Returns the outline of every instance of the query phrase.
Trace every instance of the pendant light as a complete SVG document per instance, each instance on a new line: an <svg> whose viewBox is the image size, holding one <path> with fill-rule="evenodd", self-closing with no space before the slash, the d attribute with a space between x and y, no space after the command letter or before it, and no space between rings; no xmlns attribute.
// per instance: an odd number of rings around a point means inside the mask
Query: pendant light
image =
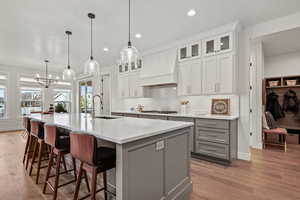
<svg viewBox="0 0 300 200"><path fill-rule="evenodd" d="M134 68L137 64L137 62L139 54L138 50L133 46L132 47L131 36L131 0L129 0L129 10L128 15L129 13L129 18L128 37L128 43L126 47L122 50L120 54L121 54L121 59L120 61L122 66L126 66L130 68Z"/></svg>
<svg viewBox="0 0 300 200"><path fill-rule="evenodd" d="M49 85L56 84L58 82L59 78L60 77L56 77L56 79L52 78L52 75L48 73L48 65L49 61L47 60L43 61L45 62L45 75L46 76L42 77L37 73L35 79L37 82L37 83L46 88L48 88L51 86Z"/></svg>
<svg viewBox="0 0 300 200"><path fill-rule="evenodd" d="M68 63L67 67L63 72L63 80L70 81L72 81L76 79L76 76L74 70L71 69L70 64L70 35L72 35L72 33L73 32L69 31L64 32L66 33L68 41Z"/></svg>
<svg viewBox="0 0 300 200"><path fill-rule="evenodd" d="M95 60L94 61L93 52L93 19L95 19L95 14L91 13L88 13L88 17L90 18L91 22L91 54L89 60L86 61L84 69L84 73L86 74L95 75L99 75L100 71L99 63Z"/></svg>

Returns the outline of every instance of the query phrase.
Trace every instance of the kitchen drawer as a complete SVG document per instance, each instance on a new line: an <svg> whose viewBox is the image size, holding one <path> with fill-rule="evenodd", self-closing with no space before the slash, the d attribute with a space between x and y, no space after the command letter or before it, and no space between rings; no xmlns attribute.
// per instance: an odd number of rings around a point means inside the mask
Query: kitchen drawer
<svg viewBox="0 0 300 200"><path fill-rule="evenodd" d="M201 141L197 141L196 143L196 147L195 152L200 154L209 156L222 159L229 160L229 146L225 144L219 144L211 142Z"/></svg>
<svg viewBox="0 0 300 200"><path fill-rule="evenodd" d="M225 129L229 129L229 121L225 120L206 119L196 119L196 127L203 127L214 128Z"/></svg>
<svg viewBox="0 0 300 200"><path fill-rule="evenodd" d="M168 117L166 116L152 115L140 115L140 118L153 119L167 120Z"/></svg>
<svg viewBox="0 0 300 200"><path fill-rule="evenodd" d="M214 142L226 144L229 144L229 130L227 129L220 129L208 128L200 127L202 128L197 127L196 130L196 139L210 141L210 142Z"/></svg>

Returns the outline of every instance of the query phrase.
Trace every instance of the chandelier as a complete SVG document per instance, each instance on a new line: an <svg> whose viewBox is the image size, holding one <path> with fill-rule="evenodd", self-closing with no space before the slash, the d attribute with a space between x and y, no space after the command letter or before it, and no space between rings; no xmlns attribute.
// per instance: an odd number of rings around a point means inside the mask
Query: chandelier
<svg viewBox="0 0 300 200"><path fill-rule="evenodd" d="M50 61L46 60L45 61L45 65L46 69L45 73L45 77L41 77L37 72L35 79L39 85L44 86L42 87L49 88L50 86L51 85L57 83L59 79L59 77L57 77L54 79L51 74L48 74L48 62Z"/></svg>

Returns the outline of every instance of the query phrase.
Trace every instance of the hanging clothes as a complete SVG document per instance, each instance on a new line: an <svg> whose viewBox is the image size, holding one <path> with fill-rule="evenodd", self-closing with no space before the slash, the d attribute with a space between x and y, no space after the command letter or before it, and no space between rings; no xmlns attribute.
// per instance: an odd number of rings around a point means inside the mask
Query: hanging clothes
<svg viewBox="0 0 300 200"><path fill-rule="evenodd" d="M267 96L266 111L269 111L271 113L275 120L277 120L284 117L285 116L281 106L278 101L278 96L275 92L271 91L273 92L270 92Z"/></svg>
<svg viewBox="0 0 300 200"><path fill-rule="evenodd" d="M282 106L284 111L287 112L292 112L296 114L299 112L299 100L298 100L296 92L292 90L288 90L284 95L283 106Z"/></svg>

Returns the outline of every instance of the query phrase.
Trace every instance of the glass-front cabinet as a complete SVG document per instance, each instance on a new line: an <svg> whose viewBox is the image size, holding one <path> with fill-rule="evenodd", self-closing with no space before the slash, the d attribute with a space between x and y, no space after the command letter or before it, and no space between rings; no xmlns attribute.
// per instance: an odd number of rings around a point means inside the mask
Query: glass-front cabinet
<svg viewBox="0 0 300 200"><path fill-rule="evenodd" d="M192 43L185 45L181 46L178 51L178 60L181 61L179 62L184 61L197 58L201 56L201 42L194 42L196 43Z"/></svg>
<svg viewBox="0 0 300 200"><path fill-rule="evenodd" d="M125 73L131 71L136 71L142 68L142 59L138 59L137 62L132 62L130 66L129 65L127 62L125 65L119 64L118 67L118 72L121 73Z"/></svg>
<svg viewBox="0 0 300 200"><path fill-rule="evenodd" d="M204 40L203 41L203 55L206 56L210 56L222 53L226 53L230 51L232 51L233 45L233 37L232 33L225 33L227 34L220 35L216 37L208 38Z"/></svg>

